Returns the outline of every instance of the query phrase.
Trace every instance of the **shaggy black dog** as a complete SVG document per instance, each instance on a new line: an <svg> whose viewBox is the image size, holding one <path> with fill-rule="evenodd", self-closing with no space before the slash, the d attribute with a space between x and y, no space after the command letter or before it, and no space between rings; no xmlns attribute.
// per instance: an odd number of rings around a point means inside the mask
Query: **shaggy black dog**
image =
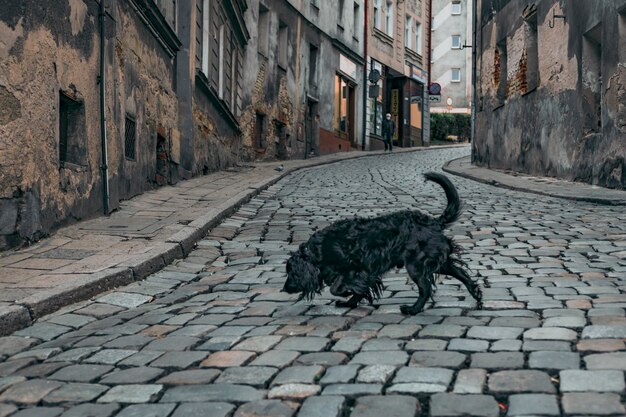
<svg viewBox="0 0 626 417"><path fill-rule="evenodd" d="M456 278L464 284L481 307L482 292L466 271L464 262L454 256L461 248L443 234L444 228L459 218L462 203L454 186L446 176L431 172L425 174L425 178L438 184L444 189L449 204L438 219L417 211L406 210L372 218L358 218L339 221L324 229L316 232L307 242L301 244L298 251L292 254L286 265L288 277L283 289L288 293L302 293L300 299L312 299L326 285L330 286L330 292L334 295L343 297L352 296L348 301L337 301L337 306L354 307L364 298L371 302L381 296L383 288L382 279L383 274L393 268L405 266L410 277L419 287L419 296L415 304L401 306L402 313L414 315L421 311L432 294L432 288L437 274L445 274Z"/></svg>

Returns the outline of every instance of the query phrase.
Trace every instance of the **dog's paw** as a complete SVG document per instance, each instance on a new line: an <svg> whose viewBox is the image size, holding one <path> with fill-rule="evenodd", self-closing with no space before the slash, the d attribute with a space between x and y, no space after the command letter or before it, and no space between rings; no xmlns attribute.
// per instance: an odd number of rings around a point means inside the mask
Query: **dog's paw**
<svg viewBox="0 0 626 417"><path fill-rule="evenodd" d="M354 303L349 302L351 301L338 300L335 302L335 306L338 307L346 307L351 308L355 307Z"/></svg>
<svg viewBox="0 0 626 417"><path fill-rule="evenodd" d="M417 308L416 310L412 305L402 305L400 308L401 313L407 315L415 315L419 312Z"/></svg>

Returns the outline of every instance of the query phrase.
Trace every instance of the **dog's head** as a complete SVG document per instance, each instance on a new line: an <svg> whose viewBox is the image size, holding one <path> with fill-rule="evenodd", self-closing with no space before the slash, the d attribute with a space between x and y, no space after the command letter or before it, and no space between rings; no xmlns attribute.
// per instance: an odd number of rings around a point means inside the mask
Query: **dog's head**
<svg viewBox="0 0 626 417"><path fill-rule="evenodd" d="M322 287L320 280L320 271L311 260L311 255L309 251L306 247L301 247L299 251L292 254L286 265L287 279L282 290L290 294L301 293L300 299L312 299L315 294L320 292Z"/></svg>

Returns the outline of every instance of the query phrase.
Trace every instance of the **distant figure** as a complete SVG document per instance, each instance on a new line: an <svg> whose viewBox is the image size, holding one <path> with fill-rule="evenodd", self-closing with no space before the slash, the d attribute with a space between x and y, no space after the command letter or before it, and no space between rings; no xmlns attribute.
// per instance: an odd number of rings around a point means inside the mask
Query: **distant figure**
<svg viewBox="0 0 626 417"><path fill-rule="evenodd" d="M393 142L393 136L395 132L395 122L391 119L391 114L387 113L382 125L382 131L385 149L385 151L389 150L391 153Z"/></svg>
<svg viewBox="0 0 626 417"><path fill-rule="evenodd" d="M279 172L282 172L284 170L284 166L281 164L274 169L275 170Z"/></svg>

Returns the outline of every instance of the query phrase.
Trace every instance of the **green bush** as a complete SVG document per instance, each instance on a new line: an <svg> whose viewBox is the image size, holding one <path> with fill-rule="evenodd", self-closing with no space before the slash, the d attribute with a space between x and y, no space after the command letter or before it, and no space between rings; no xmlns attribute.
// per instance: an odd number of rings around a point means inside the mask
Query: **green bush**
<svg viewBox="0 0 626 417"><path fill-rule="evenodd" d="M471 136L471 119L470 115L466 114L436 113L431 113L431 140L436 141L447 141L449 136L456 136L458 142L469 141Z"/></svg>

